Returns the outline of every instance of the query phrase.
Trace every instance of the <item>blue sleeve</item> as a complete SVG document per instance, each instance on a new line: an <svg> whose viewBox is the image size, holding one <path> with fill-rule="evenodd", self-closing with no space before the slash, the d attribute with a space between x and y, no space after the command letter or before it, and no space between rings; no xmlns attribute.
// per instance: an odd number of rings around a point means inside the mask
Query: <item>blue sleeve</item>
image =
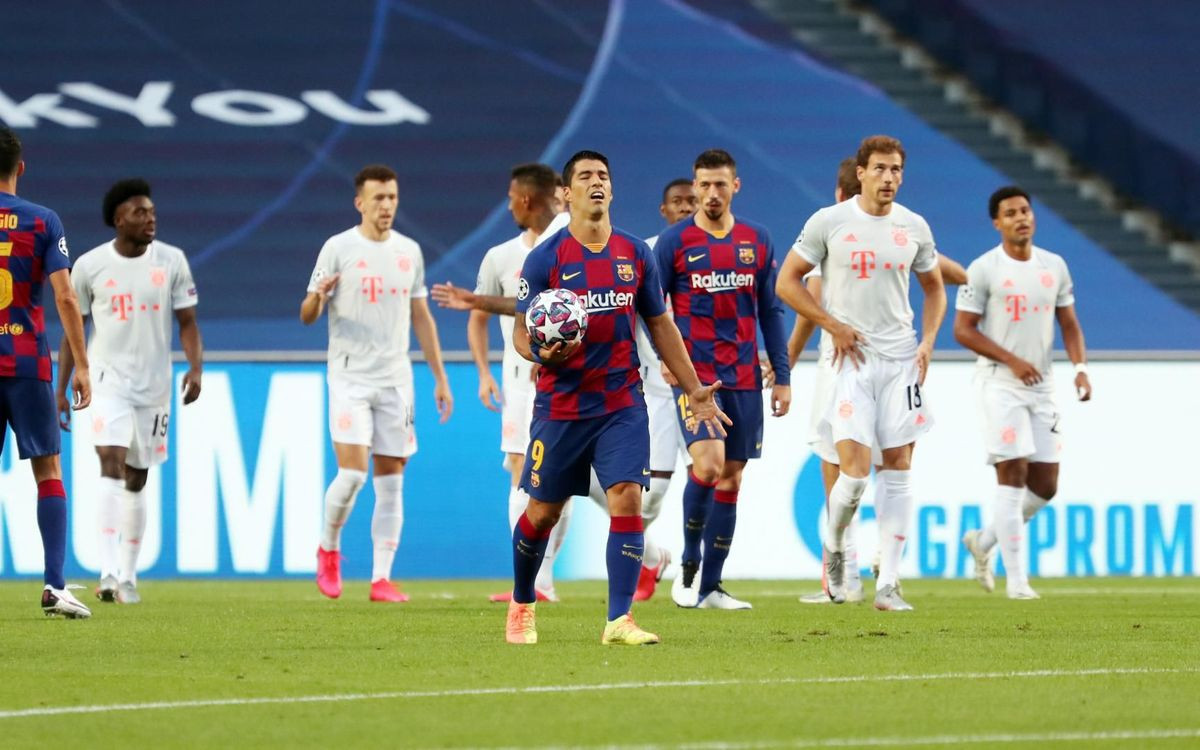
<svg viewBox="0 0 1200 750"><path fill-rule="evenodd" d="M644 273L639 286L636 307L639 315L643 317L656 317L665 313L664 290L655 260L646 244L638 239L636 246L638 253L642 256L644 269Z"/></svg>
<svg viewBox="0 0 1200 750"><path fill-rule="evenodd" d="M758 271L757 290L759 324L763 334L765 348L776 376L776 382L781 385L790 385L790 370L788 357L784 310L775 294L776 278L778 272L773 242L769 234L763 229L764 241L768 254L763 265Z"/></svg>
<svg viewBox="0 0 1200 750"><path fill-rule="evenodd" d="M660 235L653 250L653 261L657 267L658 277L664 296L671 294L675 284L675 253L677 245L675 241L676 233L669 229Z"/></svg>
<svg viewBox="0 0 1200 750"><path fill-rule="evenodd" d="M63 269L70 269L71 261L62 223L56 213L48 210L45 217L46 239L43 254L43 266L46 276Z"/></svg>
<svg viewBox="0 0 1200 750"><path fill-rule="evenodd" d="M528 254L522 268L520 280L519 280L515 310L519 314L524 314L533 298L549 287L549 278L553 254L545 251L544 247L540 247Z"/></svg>

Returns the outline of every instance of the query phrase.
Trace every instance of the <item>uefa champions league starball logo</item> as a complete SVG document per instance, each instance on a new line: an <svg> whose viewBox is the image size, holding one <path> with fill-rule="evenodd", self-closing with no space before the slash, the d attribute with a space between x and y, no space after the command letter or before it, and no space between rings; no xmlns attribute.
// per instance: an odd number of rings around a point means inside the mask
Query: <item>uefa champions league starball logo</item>
<svg viewBox="0 0 1200 750"><path fill-rule="evenodd" d="M548 347L559 341L568 342L582 339L586 331L588 314L580 298L573 292L566 289L556 288L545 290L533 298L526 312L526 324L532 343L537 346Z"/></svg>

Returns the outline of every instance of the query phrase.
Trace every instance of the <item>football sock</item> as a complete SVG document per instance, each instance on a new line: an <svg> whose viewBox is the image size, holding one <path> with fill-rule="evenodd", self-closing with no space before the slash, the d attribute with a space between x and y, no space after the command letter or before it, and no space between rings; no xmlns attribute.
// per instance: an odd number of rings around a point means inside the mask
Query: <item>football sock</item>
<svg viewBox="0 0 1200 750"><path fill-rule="evenodd" d="M858 588L862 587L861 578L861 570L858 553L859 516L855 514L848 525L844 539L844 553L845 569L844 580L847 587ZM878 509L878 500L879 494L877 490L876 495L876 506Z"/></svg>
<svg viewBox="0 0 1200 750"><path fill-rule="evenodd" d="M879 576L877 586L897 585L899 581L899 569L903 553L914 502L910 480L910 470L886 470L878 472L877 477L878 483L885 485L886 500L883 515L879 517L881 551Z"/></svg>
<svg viewBox="0 0 1200 750"><path fill-rule="evenodd" d="M830 494L828 523L826 538L830 550L836 552L844 552L844 540L846 530L857 509L868 482L866 478L855 478L842 473L834 484Z"/></svg>
<svg viewBox="0 0 1200 750"><path fill-rule="evenodd" d="M517 521L524 512L528 504L528 495L516 485L510 487L508 502L508 515L510 530L515 528Z"/></svg>
<svg viewBox="0 0 1200 750"><path fill-rule="evenodd" d="M44 551L44 583L60 590L65 588L64 568L67 530L67 513L65 489L60 479L47 479L38 483L38 499L37 518Z"/></svg>
<svg viewBox="0 0 1200 750"><path fill-rule="evenodd" d="M118 555L120 544L122 505L125 488L125 480L101 476L99 484L100 486L97 499L97 518L99 533L99 571L101 579L108 576L116 577L118 572Z"/></svg>
<svg viewBox="0 0 1200 750"><path fill-rule="evenodd" d="M1021 556L1022 539L1024 532L1024 522L1022 518L1022 501L1026 492L1024 488L998 485L994 496L992 528L1000 550L1000 555L1004 565L1008 581L1015 585L1026 581Z"/></svg>
<svg viewBox="0 0 1200 750"><path fill-rule="evenodd" d="M1047 505L1050 501L1039 496L1026 488L1025 494L1022 504L1021 509L1024 522L1028 522L1040 511Z"/></svg>
<svg viewBox="0 0 1200 750"><path fill-rule="evenodd" d="M372 521L373 562L372 581L383 579L390 580L395 555L400 540L403 523L403 474L399 473L381 476L376 475L373 480L375 495L375 503Z"/></svg>
<svg viewBox="0 0 1200 750"><path fill-rule="evenodd" d="M366 480L366 472L350 469L340 468L325 492L324 511L324 522L321 535L320 546L327 551L340 550L341 531L354 506L356 497Z"/></svg>
<svg viewBox="0 0 1200 750"><path fill-rule="evenodd" d="M147 514L145 493L144 489L136 492L126 490L122 491L120 534L121 532L119 577L121 581L136 584L137 578L137 563L146 526Z"/></svg>
<svg viewBox="0 0 1200 750"><path fill-rule="evenodd" d="M707 519L709 514L716 483L705 483L698 479L690 470L683 494L684 527L683 531L684 541L682 561L698 563L701 561L701 544Z"/></svg>
<svg viewBox="0 0 1200 750"><path fill-rule="evenodd" d="M630 611L643 561L644 543L644 525L642 520L640 516L615 516L610 519L610 529L606 552L609 594L608 611L608 621L614 620Z"/></svg>
<svg viewBox="0 0 1200 750"><path fill-rule="evenodd" d="M665 477L650 477L649 486L643 496L642 511L643 524L647 527L657 518L661 511L663 500L670 484L670 479Z"/></svg>
<svg viewBox="0 0 1200 750"><path fill-rule="evenodd" d="M729 553L735 531L738 491L715 490L714 495L714 503L704 531L704 563L702 568L699 594L701 598L715 589L721 580L724 565Z"/></svg>
<svg viewBox="0 0 1200 750"><path fill-rule="evenodd" d="M569 499L564 502L559 519L551 531L535 581L535 589L549 595L553 595L555 590L554 577L554 562L564 542L569 525L573 501Z"/></svg>
<svg viewBox="0 0 1200 750"><path fill-rule="evenodd" d="M997 536L993 518L993 522L980 531L977 542L979 547L985 552L990 551L997 543Z"/></svg>
<svg viewBox="0 0 1200 750"><path fill-rule="evenodd" d="M518 603L532 603L536 602L535 581L544 554L547 547L552 528L540 531L535 528L529 519L527 513L522 513L514 529L513 538L514 586L512 600Z"/></svg>

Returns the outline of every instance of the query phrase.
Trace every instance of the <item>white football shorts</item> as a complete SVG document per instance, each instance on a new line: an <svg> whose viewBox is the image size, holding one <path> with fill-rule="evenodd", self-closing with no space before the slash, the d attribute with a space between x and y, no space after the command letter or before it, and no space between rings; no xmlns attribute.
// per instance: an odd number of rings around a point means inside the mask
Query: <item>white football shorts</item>
<svg viewBox="0 0 1200 750"><path fill-rule="evenodd" d="M1040 463L1057 463L1062 448L1059 415L1052 390L1031 388L1001 379L978 375L976 381L988 464L1021 458Z"/></svg>
<svg viewBox="0 0 1200 750"><path fill-rule="evenodd" d="M831 396L821 423L821 435L833 444L848 439L864 445L878 446L881 451L913 443L932 426L933 419L926 392L918 383L919 369L915 357L910 360L895 360L883 358L868 350L865 361L856 367L850 362L843 362L833 376Z"/></svg>
<svg viewBox="0 0 1200 750"><path fill-rule="evenodd" d="M672 392L668 390L665 395L658 391L646 389L644 395L648 412L650 440L649 470L653 471L674 472L680 452L686 453L686 446L676 414L677 406Z"/></svg>
<svg viewBox="0 0 1200 750"><path fill-rule="evenodd" d="M127 451L125 463L132 468L146 469L164 462L168 456L168 428L170 413L169 404L147 407L133 405L120 396L97 393L93 395L88 411L91 422L93 444L98 447L111 446L125 447Z"/></svg>
<svg viewBox="0 0 1200 750"><path fill-rule="evenodd" d="M407 458L415 454L417 447L414 419L414 395L412 385L381 387L329 380L329 424L332 441L340 443L369 446L373 455Z"/></svg>
<svg viewBox="0 0 1200 750"><path fill-rule="evenodd" d="M808 442L813 453L827 463L838 465L840 462L835 445L830 437L822 432L821 425L829 408L833 393L835 371L830 357L820 356L815 363L816 371L814 377L813 398L810 417ZM877 466L882 465L882 456L878 444L872 443L872 463Z"/></svg>
<svg viewBox="0 0 1200 750"><path fill-rule="evenodd" d="M502 421L501 450L507 454L519 454L524 456L528 448L530 426L532 418L536 387L530 376L531 368L506 366L502 378L502 402L501 417Z"/></svg>

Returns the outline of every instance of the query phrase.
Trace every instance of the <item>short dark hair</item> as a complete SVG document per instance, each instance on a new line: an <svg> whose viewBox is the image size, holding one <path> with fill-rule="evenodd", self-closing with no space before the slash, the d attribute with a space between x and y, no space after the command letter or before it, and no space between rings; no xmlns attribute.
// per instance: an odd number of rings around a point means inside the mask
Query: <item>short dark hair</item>
<svg viewBox="0 0 1200 750"><path fill-rule="evenodd" d="M874 153L890 154L897 153L901 156L902 167L906 161L906 153L900 141L894 137L883 135L875 135L863 138L856 155L856 166L867 168L870 156Z"/></svg>
<svg viewBox="0 0 1200 750"><path fill-rule="evenodd" d="M603 154L599 152L590 150L581 150L572 155L565 164L562 173L564 184L569 184L573 176L574 167L577 162L584 160L594 160L599 161L604 164L605 168L609 170L609 163L607 157Z"/></svg>
<svg viewBox="0 0 1200 750"><path fill-rule="evenodd" d="M5 125L0 124L0 177L10 177L15 174L22 155L22 145L20 139L13 130Z"/></svg>
<svg viewBox="0 0 1200 750"><path fill-rule="evenodd" d="M668 194L672 188L679 186L692 186L693 182L691 179L685 178L677 178L667 183L662 192L662 203L665 204L667 200Z"/></svg>
<svg viewBox="0 0 1200 750"><path fill-rule="evenodd" d="M558 176L552 168L544 164L536 163L528 163L515 166L511 171L511 178L520 185L529 189L535 194L546 199L552 199L555 191L558 186Z"/></svg>
<svg viewBox="0 0 1200 750"><path fill-rule="evenodd" d="M736 163L734 159L728 152L721 149L710 149L701 153L696 159L693 165L693 169L717 169L725 167L729 168L736 174Z"/></svg>
<svg viewBox="0 0 1200 750"><path fill-rule="evenodd" d="M118 207L129 199L142 196L151 197L151 188L146 180L139 178L122 179L111 186L104 196L102 211L105 225L115 227L115 214Z"/></svg>
<svg viewBox="0 0 1200 750"><path fill-rule="evenodd" d="M1023 189L1017 186L1010 185L1002 187L997 190L989 197L988 206L989 214L990 218L995 219L998 217L1000 203L1008 199L1016 197L1023 197L1031 204L1032 200L1027 192Z"/></svg>
<svg viewBox="0 0 1200 750"><path fill-rule="evenodd" d="M372 180L383 182L397 180L397 176L394 170L385 165L379 164L372 164L364 167L356 175L354 183L356 191L360 190L367 181Z"/></svg>
<svg viewBox="0 0 1200 750"><path fill-rule="evenodd" d="M837 175L837 187L840 189L844 199L858 195L861 191L861 184L857 176L857 161L856 156L851 156L842 160L839 165Z"/></svg>

